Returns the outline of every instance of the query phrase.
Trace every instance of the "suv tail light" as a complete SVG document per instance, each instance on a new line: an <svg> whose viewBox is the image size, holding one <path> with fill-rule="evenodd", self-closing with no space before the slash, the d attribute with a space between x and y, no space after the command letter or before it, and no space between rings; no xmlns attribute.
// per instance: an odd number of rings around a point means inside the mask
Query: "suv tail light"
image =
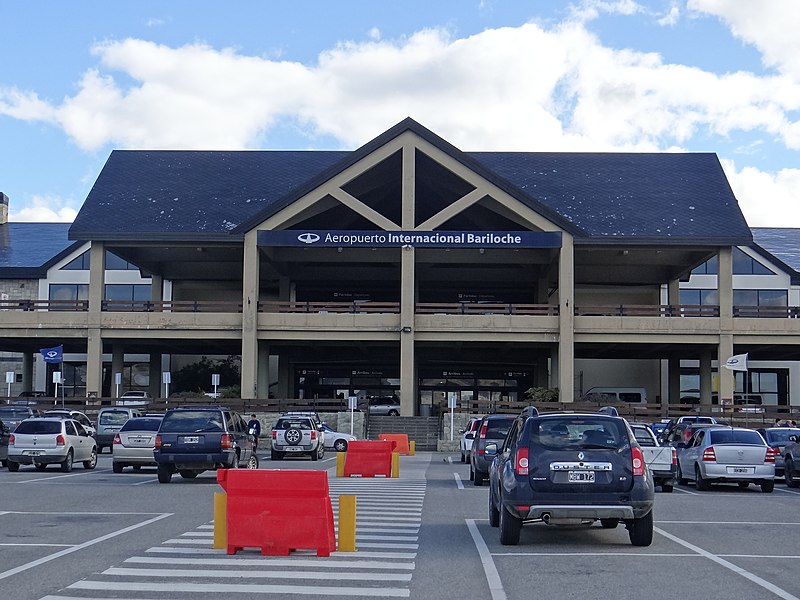
<svg viewBox="0 0 800 600"><path fill-rule="evenodd" d="M113 439L113 444L116 445L121 445L121 439L119 435L120 434L115 434L115 435Z"/></svg>
<svg viewBox="0 0 800 600"><path fill-rule="evenodd" d="M226 449L232 449L232 439L231 434L223 433L220 438L221 449L225 450Z"/></svg>
<svg viewBox="0 0 800 600"><path fill-rule="evenodd" d="M311 439L312 441L316 440L317 435L317 431L313 430L311 430L310 433Z"/></svg>
<svg viewBox="0 0 800 600"><path fill-rule="evenodd" d="M632 447L631 449L633 476L645 476L646 467L643 455L641 448L637 447Z"/></svg>
<svg viewBox="0 0 800 600"><path fill-rule="evenodd" d="M273 430L272 433L272 438L273 440L277 440L277 431Z"/></svg>
<svg viewBox="0 0 800 600"><path fill-rule="evenodd" d="M515 471L517 475L529 475L529 451L528 447L521 447L516 450L515 467Z"/></svg>
<svg viewBox="0 0 800 600"><path fill-rule="evenodd" d="M716 462L715 448L711 446L704 450L702 458L703 462Z"/></svg>
<svg viewBox="0 0 800 600"><path fill-rule="evenodd" d="M9 445L14 445L15 441L15 437L14 434L11 434L9 437Z"/></svg>
<svg viewBox="0 0 800 600"><path fill-rule="evenodd" d="M478 434L478 439L486 439L488 428L488 422L484 421L482 425ZM478 446L477 454L484 455L485 451L482 447Z"/></svg>
<svg viewBox="0 0 800 600"><path fill-rule="evenodd" d="M767 463L775 463L777 457L780 453L778 449L773 447L768 447L765 457L764 462Z"/></svg>
<svg viewBox="0 0 800 600"><path fill-rule="evenodd" d="M59 446L65 446L65 439L63 435L59 433L56 437L56 445Z"/></svg>
<svg viewBox="0 0 800 600"><path fill-rule="evenodd" d="M160 435L156 435L154 446L155 449L160 449L162 445L162 439Z"/></svg>
<svg viewBox="0 0 800 600"><path fill-rule="evenodd" d="M677 453L675 447L671 447L671 454L672 458L671 463L673 465L677 465Z"/></svg>

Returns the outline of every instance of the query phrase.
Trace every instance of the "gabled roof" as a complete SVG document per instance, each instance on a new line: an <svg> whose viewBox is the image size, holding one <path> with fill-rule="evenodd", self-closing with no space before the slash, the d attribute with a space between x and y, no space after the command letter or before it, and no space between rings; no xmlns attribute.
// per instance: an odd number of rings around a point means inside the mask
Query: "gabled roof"
<svg viewBox="0 0 800 600"><path fill-rule="evenodd" d="M410 131L575 236L575 243L749 245L753 238L715 154L693 154L463 152L409 118L352 152L332 151L113 151L71 228L70 239L236 242L251 228L403 133Z"/></svg>
<svg viewBox="0 0 800 600"><path fill-rule="evenodd" d="M800 284L800 228L752 228L753 238L755 243L754 248L758 253L770 260L774 261L783 266L790 275L793 284Z"/></svg>
<svg viewBox="0 0 800 600"><path fill-rule="evenodd" d="M68 238L69 223L10 222L0 225L0 279L36 279L46 277L48 268L80 246L82 242L70 242Z"/></svg>

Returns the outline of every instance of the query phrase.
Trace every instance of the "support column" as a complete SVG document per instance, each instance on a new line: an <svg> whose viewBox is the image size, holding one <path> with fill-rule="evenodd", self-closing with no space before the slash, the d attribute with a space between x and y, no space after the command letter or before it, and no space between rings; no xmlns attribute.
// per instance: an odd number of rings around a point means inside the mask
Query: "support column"
<svg viewBox="0 0 800 600"><path fill-rule="evenodd" d="M294 388L293 373L292 366L286 353L280 353L278 360L278 370L277 397L283 399L292 398L296 398L297 394Z"/></svg>
<svg viewBox="0 0 800 600"><path fill-rule="evenodd" d="M733 282L732 247L720 248L719 257L718 291L720 311L720 339L718 351L719 393L720 404L733 406L735 388L735 372L723 367L729 357L734 356L733 321Z"/></svg>
<svg viewBox="0 0 800 600"><path fill-rule="evenodd" d="M574 360L574 252L572 236L566 233L562 233L562 245L559 257L559 333L558 356L558 371L559 401L564 402L574 402L574 373L575 369Z"/></svg>
<svg viewBox="0 0 800 600"><path fill-rule="evenodd" d="M111 382L110 397L117 397L117 390L115 382L117 373L124 373L124 349L122 345L118 344L114 344L112 347ZM123 386L120 387L119 394L121 395L125 390L123 381Z"/></svg>
<svg viewBox="0 0 800 600"><path fill-rule="evenodd" d="M162 375L162 353L151 352L149 356L149 374L148 393L154 398L160 398L163 394L163 388L161 383Z"/></svg>
<svg viewBox="0 0 800 600"><path fill-rule="evenodd" d="M22 391L36 391L36 387L34 387L33 374L34 362L35 364L34 355L28 352L24 352L22 355ZM45 388L46 390L46 383Z"/></svg>
<svg viewBox="0 0 800 600"><path fill-rule="evenodd" d="M155 302L159 302L163 300L163 278L161 275L157 275L153 274L151 277L151 292L150 297L151 301Z"/></svg>
<svg viewBox="0 0 800 600"><path fill-rule="evenodd" d="M269 384L270 380L269 361L269 345L264 341L260 341L258 345L257 388L257 398L267 399L269 396Z"/></svg>
<svg viewBox="0 0 800 600"><path fill-rule="evenodd" d="M713 386L712 369L713 351L706 350L701 353L700 362L700 402L702 406L707 407L711 406L712 402Z"/></svg>
<svg viewBox="0 0 800 600"><path fill-rule="evenodd" d="M402 416L414 416L417 411L417 386L415 348L415 249L409 245L401 247L400 302L400 330L399 334L400 352L400 410ZM403 145L401 226L405 230L415 229L415 201L416 151L412 145Z"/></svg>
<svg viewBox="0 0 800 600"><path fill-rule="evenodd" d="M241 357L241 395L243 399L255 399L258 395L258 311L259 289L259 253L257 243L257 230L246 233L244 247L243 282L242 346Z"/></svg>
<svg viewBox="0 0 800 600"><path fill-rule="evenodd" d="M667 304L671 306L680 304L680 281L675 279L668 281L667 290Z"/></svg>
<svg viewBox="0 0 800 600"><path fill-rule="evenodd" d="M88 314L86 380L86 392L88 396L100 397L102 390L102 334L101 330L102 314L102 304L104 297L105 250L103 242L92 241L90 249L90 273L88 303Z"/></svg>
<svg viewBox="0 0 800 600"><path fill-rule="evenodd" d="M680 358L670 358L667 362L667 367L668 373L667 377L668 381L668 403L678 404L680 400Z"/></svg>

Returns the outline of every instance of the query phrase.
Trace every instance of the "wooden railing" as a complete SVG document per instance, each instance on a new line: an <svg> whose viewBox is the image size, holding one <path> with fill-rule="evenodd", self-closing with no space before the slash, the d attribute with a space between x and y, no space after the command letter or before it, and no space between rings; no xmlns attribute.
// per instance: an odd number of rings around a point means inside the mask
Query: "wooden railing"
<svg viewBox="0 0 800 600"><path fill-rule="evenodd" d="M719 306L709 305L621 305L582 305L575 308L575 316L619 316L628 317L632 316L643 317L720 317Z"/></svg>
<svg viewBox="0 0 800 600"><path fill-rule="evenodd" d="M417 314L455 314L488 315L494 314L507 315L525 315L558 316L558 306L547 304L515 304L493 303L461 302L459 303L417 303L415 310Z"/></svg>
<svg viewBox="0 0 800 600"><path fill-rule="evenodd" d="M263 301L258 304L258 312L277 313L377 313L400 314L400 302L374 302L370 301L358 302L295 302Z"/></svg>

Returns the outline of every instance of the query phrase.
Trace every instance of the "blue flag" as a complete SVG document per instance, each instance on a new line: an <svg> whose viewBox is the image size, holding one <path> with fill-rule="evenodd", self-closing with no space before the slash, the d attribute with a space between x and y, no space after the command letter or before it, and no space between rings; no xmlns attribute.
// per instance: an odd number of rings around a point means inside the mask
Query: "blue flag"
<svg viewBox="0 0 800 600"><path fill-rule="evenodd" d="M55 347L51 348L46 348L40 349L40 352L44 358L45 363L63 363L63 345Z"/></svg>

